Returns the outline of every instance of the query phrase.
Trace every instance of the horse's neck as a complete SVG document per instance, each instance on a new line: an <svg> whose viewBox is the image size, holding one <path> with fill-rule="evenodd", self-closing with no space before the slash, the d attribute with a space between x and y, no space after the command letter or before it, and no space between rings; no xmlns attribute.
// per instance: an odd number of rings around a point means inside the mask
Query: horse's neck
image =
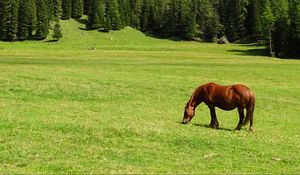
<svg viewBox="0 0 300 175"><path fill-rule="evenodd" d="M201 97L200 96L200 91L195 91L191 97L189 102L189 106L194 108L195 109L202 101Z"/></svg>

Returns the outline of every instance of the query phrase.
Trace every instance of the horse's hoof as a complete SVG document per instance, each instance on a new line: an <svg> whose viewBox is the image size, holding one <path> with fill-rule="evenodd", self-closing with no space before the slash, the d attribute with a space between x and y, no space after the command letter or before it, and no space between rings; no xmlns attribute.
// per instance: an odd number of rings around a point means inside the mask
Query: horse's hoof
<svg viewBox="0 0 300 175"><path fill-rule="evenodd" d="M237 127L237 129L236 127L234 131L240 131L242 129L240 128Z"/></svg>

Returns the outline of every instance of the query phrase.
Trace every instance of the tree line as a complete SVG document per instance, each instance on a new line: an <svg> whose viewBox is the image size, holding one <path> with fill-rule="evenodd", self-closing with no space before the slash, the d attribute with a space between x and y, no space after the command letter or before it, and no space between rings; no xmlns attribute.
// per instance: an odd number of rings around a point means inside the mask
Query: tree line
<svg viewBox="0 0 300 175"><path fill-rule="evenodd" d="M66 20L71 18L78 19L84 15L88 16L85 27L89 30L99 30L105 32L112 30L120 30L126 26L130 26L149 34L168 38L173 37L177 37L188 40L199 39L209 42L213 42L217 38L224 36L231 42L258 42L266 45L269 54L279 57L295 57L300 55L300 0L0 0L0 34L1 40L9 41L35 39L41 40L46 38L51 27L50 22L55 21L55 27L59 27L59 19Z"/></svg>

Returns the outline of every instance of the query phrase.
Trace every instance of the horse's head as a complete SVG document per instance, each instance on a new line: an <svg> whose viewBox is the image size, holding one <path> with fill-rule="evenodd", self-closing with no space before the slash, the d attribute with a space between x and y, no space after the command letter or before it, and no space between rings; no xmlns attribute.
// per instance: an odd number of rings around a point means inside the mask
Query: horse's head
<svg viewBox="0 0 300 175"><path fill-rule="evenodd" d="M182 124L186 124L190 122L194 116L195 114L195 108L189 105L189 103L187 103L187 104L184 111L184 116L182 122Z"/></svg>

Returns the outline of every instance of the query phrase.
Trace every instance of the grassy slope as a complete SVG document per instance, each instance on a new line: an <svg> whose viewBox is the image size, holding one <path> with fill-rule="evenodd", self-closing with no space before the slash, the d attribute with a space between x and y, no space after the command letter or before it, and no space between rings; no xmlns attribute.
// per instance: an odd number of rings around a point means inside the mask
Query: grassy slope
<svg viewBox="0 0 300 175"><path fill-rule="evenodd" d="M245 54L257 53L256 46L203 44L192 42L173 41L151 38L130 28L117 32L103 33L81 30L82 25L74 21L63 21L64 38L60 43L42 42L34 42L0 43L0 173L171 173L298 173L300 161L299 133L300 93L300 61L290 60L282 60ZM215 130L205 127L210 119L207 107L202 105L198 108L196 116L190 125L185 126L180 124L184 105L195 87L208 81L214 81L222 84L243 83L254 89L257 95L257 105L255 113L255 133L248 133L246 128L240 132L232 132L238 121L237 111L225 112L217 109L222 130Z"/></svg>

